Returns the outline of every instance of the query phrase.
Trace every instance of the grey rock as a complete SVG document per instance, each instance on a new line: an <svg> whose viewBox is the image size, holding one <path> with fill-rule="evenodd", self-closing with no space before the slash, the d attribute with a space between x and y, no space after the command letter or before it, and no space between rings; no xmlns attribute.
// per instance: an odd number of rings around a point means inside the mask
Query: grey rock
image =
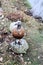
<svg viewBox="0 0 43 65"><path fill-rule="evenodd" d="M28 44L25 39L21 39L20 41L21 45L20 45L17 43L16 45L14 40L11 44L10 42L10 44L14 51L14 52L19 53L26 53L27 49L29 48ZM16 40L17 42L19 41L17 40Z"/></svg>
<svg viewBox="0 0 43 65"><path fill-rule="evenodd" d="M43 20L43 0L29 0L30 3L32 7L31 12L33 14L34 18L35 16L42 17Z"/></svg>

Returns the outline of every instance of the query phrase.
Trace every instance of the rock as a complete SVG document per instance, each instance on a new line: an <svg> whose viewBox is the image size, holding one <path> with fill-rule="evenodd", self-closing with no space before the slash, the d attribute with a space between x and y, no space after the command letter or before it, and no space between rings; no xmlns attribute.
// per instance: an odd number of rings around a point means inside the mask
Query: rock
<svg viewBox="0 0 43 65"><path fill-rule="evenodd" d="M38 56L38 59L40 59L40 56Z"/></svg>
<svg viewBox="0 0 43 65"><path fill-rule="evenodd" d="M0 57L0 62L4 61L3 60L3 57Z"/></svg>
<svg viewBox="0 0 43 65"><path fill-rule="evenodd" d="M29 61L31 59L28 58L27 60Z"/></svg>
<svg viewBox="0 0 43 65"><path fill-rule="evenodd" d="M19 20L17 19L22 20L23 17L22 16L19 12L13 12L15 13L10 13L5 17L12 21Z"/></svg>
<svg viewBox="0 0 43 65"><path fill-rule="evenodd" d="M1 21L4 17L4 13L1 7L0 10L0 19Z"/></svg>
<svg viewBox="0 0 43 65"><path fill-rule="evenodd" d="M25 62L25 65L27 65L27 62Z"/></svg>
<svg viewBox="0 0 43 65"><path fill-rule="evenodd" d="M26 52L29 47L27 42L25 41L27 40L22 39L20 40L21 44L22 45L17 44L16 45L14 40L11 44L10 42L10 45L12 48L14 52L19 53L26 53ZM16 40L17 42L19 41L17 40Z"/></svg>
<svg viewBox="0 0 43 65"><path fill-rule="evenodd" d="M32 9L31 10L32 14L34 17L37 16L42 18L43 20L43 0L35 0L37 1L33 0L34 1L30 0L30 4L32 5ZM40 8L41 8L41 9L40 10Z"/></svg>
<svg viewBox="0 0 43 65"><path fill-rule="evenodd" d="M21 58L23 55L24 54L20 54Z"/></svg>
<svg viewBox="0 0 43 65"><path fill-rule="evenodd" d="M0 2L0 8L2 5L1 0Z"/></svg>
<svg viewBox="0 0 43 65"><path fill-rule="evenodd" d="M41 19L39 20L43 19L39 16L34 16L35 19Z"/></svg>
<svg viewBox="0 0 43 65"><path fill-rule="evenodd" d="M29 11L24 11L25 14L31 16L32 16L32 13Z"/></svg>
<svg viewBox="0 0 43 65"><path fill-rule="evenodd" d="M30 62L29 60L28 65L31 65L31 61Z"/></svg>
<svg viewBox="0 0 43 65"><path fill-rule="evenodd" d="M2 36L0 34L0 43L2 43L4 41Z"/></svg>

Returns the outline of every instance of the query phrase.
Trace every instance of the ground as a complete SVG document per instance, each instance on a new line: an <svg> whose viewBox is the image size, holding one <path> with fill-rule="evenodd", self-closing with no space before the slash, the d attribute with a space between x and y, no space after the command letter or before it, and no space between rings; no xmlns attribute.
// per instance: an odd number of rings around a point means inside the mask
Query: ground
<svg viewBox="0 0 43 65"><path fill-rule="evenodd" d="M20 2L22 1L16 0L17 1L11 0L2 0L2 7L4 12L5 18L2 20L0 20L0 33L1 33L5 32L6 34L7 35L2 37L4 38L2 40L0 35L0 42L1 40L0 47L0 65L43 65L43 23L39 23L38 20L35 19L31 16L25 14L24 11L24 10L28 8L22 4L24 3ZM22 14L23 15L23 19L22 24L25 30L25 34L24 39L28 42L29 48L26 53L27 54L17 54L19 55L15 54L13 54L15 53L10 50L8 50L9 43L11 43L14 39L12 35L9 31L9 26L12 21L7 19L6 17L6 13L7 14L11 12L15 12L16 10L16 8L18 8L21 15ZM22 3L20 4L17 3ZM23 10L22 8L23 6ZM16 4L15 5L15 3L16 3ZM7 23L7 24L6 25L6 23Z"/></svg>

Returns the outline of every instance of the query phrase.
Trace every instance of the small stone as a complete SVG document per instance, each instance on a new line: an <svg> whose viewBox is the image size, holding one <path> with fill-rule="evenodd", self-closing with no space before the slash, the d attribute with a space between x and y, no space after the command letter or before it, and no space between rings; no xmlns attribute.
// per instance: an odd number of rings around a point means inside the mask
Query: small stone
<svg viewBox="0 0 43 65"><path fill-rule="evenodd" d="M15 52L11 53L14 54L14 53Z"/></svg>
<svg viewBox="0 0 43 65"><path fill-rule="evenodd" d="M8 49L11 50L11 48Z"/></svg>
<svg viewBox="0 0 43 65"><path fill-rule="evenodd" d="M0 49L2 50L3 48L2 46Z"/></svg>
<svg viewBox="0 0 43 65"><path fill-rule="evenodd" d="M40 56L38 56L38 59L40 59Z"/></svg>
<svg viewBox="0 0 43 65"><path fill-rule="evenodd" d="M25 65L28 63L26 62L25 62Z"/></svg>
<svg viewBox="0 0 43 65"><path fill-rule="evenodd" d="M3 25L5 23L2 22L1 24Z"/></svg>
<svg viewBox="0 0 43 65"><path fill-rule="evenodd" d="M23 57L20 57L21 61L24 61Z"/></svg>
<svg viewBox="0 0 43 65"><path fill-rule="evenodd" d="M31 61L29 61L28 64L31 64Z"/></svg>
<svg viewBox="0 0 43 65"><path fill-rule="evenodd" d="M0 44L0 47L2 44ZM1 43L1 42L0 42Z"/></svg>
<svg viewBox="0 0 43 65"><path fill-rule="evenodd" d="M4 61L3 60L3 57L0 57L0 62Z"/></svg>
<svg viewBox="0 0 43 65"><path fill-rule="evenodd" d="M10 55L9 57L11 58L13 56Z"/></svg>
<svg viewBox="0 0 43 65"><path fill-rule="evenodd" d="M1 20L4 22L5 20L6 19Z"/></svg>
<svg viewBox="0 0 43 65"><path fill-rule="evenodd" d="M23 55L24 54L20 54L21 58Z"/></svg>
<svg viewBox="0 0 43 65"><path fill-rule="evenodd" d="M29 61L31 59L28 58L27 60Z"/></svg>

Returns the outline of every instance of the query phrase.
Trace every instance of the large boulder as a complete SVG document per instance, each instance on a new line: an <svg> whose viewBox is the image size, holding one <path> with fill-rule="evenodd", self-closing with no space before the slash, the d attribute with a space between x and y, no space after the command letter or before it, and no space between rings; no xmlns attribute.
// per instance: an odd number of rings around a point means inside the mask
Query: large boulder
<svg viewBox="0 0 43 65"><path fill-rule="evenodd" d="M35 16L40 17L38 16L42 17L43 20L43 0L30 0L31 5L32 7L31 11L34 17L37 17Z"/></svg>

